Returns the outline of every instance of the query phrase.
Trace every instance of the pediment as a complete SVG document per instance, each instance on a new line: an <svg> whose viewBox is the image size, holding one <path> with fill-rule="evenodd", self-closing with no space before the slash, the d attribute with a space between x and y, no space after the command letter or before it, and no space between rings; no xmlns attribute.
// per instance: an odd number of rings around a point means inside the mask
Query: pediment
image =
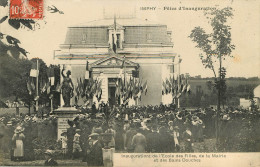
<svg viewBox="0 0 260 167"><path fill-rule="evenodd" d="M119 24L116 24L116 28L117 30L124 29L124 27ZM109 26L108 29L112 29L113 31L115 28L115 24L113 24Z"/></svg>
<svg viewBox="0 0 260 167"><path fill-rule="evenodd" d="M138 64L128 60L117 56L108 56L108 57L101 59L91 64L90 63L91 67L121 67L123 63L123 61L125 62L124 65L126 67L130 67L128 66L134 67L138 67Z"/></svg>

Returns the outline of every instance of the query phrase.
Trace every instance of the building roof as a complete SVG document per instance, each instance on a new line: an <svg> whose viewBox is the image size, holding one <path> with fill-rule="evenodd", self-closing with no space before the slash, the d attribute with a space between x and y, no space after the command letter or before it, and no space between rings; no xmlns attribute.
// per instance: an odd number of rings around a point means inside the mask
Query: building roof
<svg viewBox="0 0 260 167"><path fill-rule="evenodd" d="M136 18L117 18L116 21L116 23L122 26L167 26L165 25L150 21L146 19L144 20ZM72 27L76 28L77 27L107 27L113 24L114 24L114 19L110 18L109 19L105 19L90 21L91 22L82 23L75 25L69 26L69 27L73 28Z"/></svg>

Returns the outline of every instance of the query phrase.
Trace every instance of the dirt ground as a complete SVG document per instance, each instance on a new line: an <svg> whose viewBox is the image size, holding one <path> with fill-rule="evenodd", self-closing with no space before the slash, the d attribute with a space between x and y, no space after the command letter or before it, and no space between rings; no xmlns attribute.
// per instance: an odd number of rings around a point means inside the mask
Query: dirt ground
<svg viewBox="0 0 260 167"><path fill-rule="evenodd" d="M6 154L2 152L0 154L0 165L3 166L43 166L44 164L44 160L27 161L19 162L15 162L10 160L9 155ZM194 143L194 144L193 148L195 153L202 152L216 152L215 149L215 139L205 139L204 142L200 142ZM83 162L79 159L75 160L57 160L59 166L87 166L87 162ZM182 143L181 146L182 148Z"/></svg>

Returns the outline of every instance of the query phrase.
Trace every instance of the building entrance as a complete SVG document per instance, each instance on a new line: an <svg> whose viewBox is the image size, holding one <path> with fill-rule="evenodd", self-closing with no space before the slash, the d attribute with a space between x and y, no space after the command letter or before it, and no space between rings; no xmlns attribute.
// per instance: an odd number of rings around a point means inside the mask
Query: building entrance
<svg viewBox="0 0 260 167"><path fill-rule="evenodd" d="M116 96L116 82L120 79L116 78L108 78L108 97L109 105L112 106L117 105L118 103Z"/></svg>

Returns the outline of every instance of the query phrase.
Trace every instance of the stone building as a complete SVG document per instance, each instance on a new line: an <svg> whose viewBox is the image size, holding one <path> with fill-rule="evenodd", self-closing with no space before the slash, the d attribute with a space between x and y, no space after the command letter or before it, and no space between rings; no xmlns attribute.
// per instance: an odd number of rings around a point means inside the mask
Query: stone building
<svg viewBox="0 0 260 167"><path fill-rule="evenodd" d="M110 101L115 102L115 81L119 76L122 63L125 59L125 68L126 78L130 79L133 71L138 71L140 80L147 81L148 93L142 96L141 100L136 100L135 105L157 105L161 103L169 103L172 101L169 95L165 96L162 95L162 82L165 78L170 76L174 71L174 59L176 55L173 51L172 32L167 29L167 25L157 23L147 20L138 19L134 17L130 18L113 18L107 18L77 25L68 27L64 43L60 45L60 51L55 53L54 59L56 63L69 66L71 70L73 83L76 83L78 77L84 78L86 67L86 62L89 61L89 66L92 71L92 77L102 79L102 101L106 102Z"/></svg>

